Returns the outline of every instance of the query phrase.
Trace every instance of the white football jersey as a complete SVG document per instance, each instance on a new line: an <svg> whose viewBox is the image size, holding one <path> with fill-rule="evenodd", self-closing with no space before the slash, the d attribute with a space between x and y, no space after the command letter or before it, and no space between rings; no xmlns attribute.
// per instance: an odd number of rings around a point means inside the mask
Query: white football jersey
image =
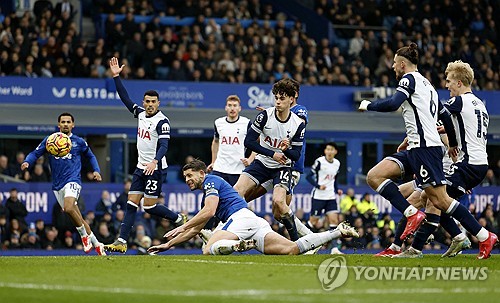
<svg viewBox="0 0 500 303"><path fill-rule="evenodd" d="M138 120L137 144L138 154L138 159L137 168L144 169L146 164L152 162L155 158L158 147L158 140L163 138L170 139L170 123L168 118L160 111L148 118L142 108L137 106L135 110L137 114L135 114ZM168 167L165 155L158 163L156 169L164 170Z"/></svg>
<svg viewBox="0 0 500 303"><path fill-rule="evenodd" d="M275 107L270 107L257 115L251 126L253 130L260 134L260 145L276 152L282 152L279 147L282 140L288 138L292 146L303 146L305 127L302 119L292 112L290 114L286 121L279 121L276 116L275 111ZM279 168L289 166L291 166L292 162L289 158L285 165L280 164L271 157L259 154L257 154L256 159L263 163L267 168Z"/></svg>
<svg viewBox="0 0 500 303"><path fill-rule="evenodd" d="M313 199L322 200L329 200L336 199L337 194L335 188L336 177L339 171L340 167L340 161L334 158L332 162L328 161L325 156L323 156L316 159L311 169L317 181L318 185L325 185L326 187L323 191L317 188L313 188L311 195Z"/></svg>
<svg viewBox="0 0 500 303"><path fill-rule="evenodd" d="M219 143L219 147L216 160L213 167L214 171L229 174L240 174L245 167L241 160L244 157L245 151L244 141L246 136L250 120L245 117L240 116L235 122L228 122L226 117L222 117L215 120L214 131L214 137L218 139Z"/></svg>
<svg viewBox="0 0 500 303"><path fill-rule="evenodd" d="M403 76L398 85L397 90L405 94L407 98L402 105L402 112L405 123L408 140L408 149L419 147L426 147L443 146L436 128L436 124L438 117L438 104L439 100L437 92L427 79L418 72L410 72Z"/></svg>
<svg viewBox="0 0 500 303"><path fill-rule="evenodd" d="M486 108L483 102L472 93L467 93L450 99L445 105L452 115L452 119L457 133L460 152L458 161L462 161L474 165L488 165L488 156L486 151L487 137L486 139L489 122L489 116Z"/></svg>

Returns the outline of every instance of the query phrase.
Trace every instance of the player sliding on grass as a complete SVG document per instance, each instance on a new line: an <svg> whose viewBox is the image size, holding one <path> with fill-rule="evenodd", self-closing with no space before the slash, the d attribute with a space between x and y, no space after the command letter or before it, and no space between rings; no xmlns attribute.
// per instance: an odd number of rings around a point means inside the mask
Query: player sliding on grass
<svg viewBox="0 0 500 303"><path fill-rule="evenodd" d="M167 243L149 248L148 252L153 253L162 252L199 234L206 222L215 215L222 222L208 241L207 245L203 249L203 254L222 255L249 250L254 248L265 254L286 255L297 255L315 248L340 237L359 237L354 228L342 223L334 230L307 235L293 242L274 232L266 220L257 216L247 208L247 203L226 181L217 176L206 174L206 164L199 160L194 160L183 167L185 181L191 190L202 189L204 193L201 210L187 223L167 233L165 237L174 237Z"/></svg>

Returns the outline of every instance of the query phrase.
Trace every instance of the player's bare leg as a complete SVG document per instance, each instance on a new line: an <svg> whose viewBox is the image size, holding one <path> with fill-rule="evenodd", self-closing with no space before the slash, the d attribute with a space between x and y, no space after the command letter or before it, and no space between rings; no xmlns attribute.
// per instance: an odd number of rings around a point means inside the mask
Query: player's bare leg
<svg viewBox="0 0 500 303"><path fill-rule="evenodd" d="M248 176L244 174L241 174L238 180L234 186L233 187L238 193L241 197L245 198L246 195L249 190L254 189L257 185L255 181L253 180Z"/></svg>
<svg viewBox="0 0 500 303"><path fill-rule="evenodd" d="M295 255L307 252L309 250L317 248L330 241L342 237L359 237L358 233L351 227L344 223L340 223L337 229L323 232L310 234L303 237L294 242L291 241L274 232L270 232L265 236L264 245L264 253L272 255Z"/></svg>
<svg viewBox="0 0 500 303"><path fill-rule="evenodd" d="M235 248L240 242L239 238L234 234L228 231L222 230L217 230L211 237L203 249L203 255L226 255L235 252Z"/></svg>

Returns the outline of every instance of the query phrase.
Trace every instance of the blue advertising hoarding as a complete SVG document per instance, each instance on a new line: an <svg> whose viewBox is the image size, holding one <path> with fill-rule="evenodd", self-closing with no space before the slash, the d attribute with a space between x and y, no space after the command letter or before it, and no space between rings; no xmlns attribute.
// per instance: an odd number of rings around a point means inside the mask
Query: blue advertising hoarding
<svg viewBox="0 0 500 303"><path fill-rule="evenodd" d="M0 83L0 103L40 104L51 104L102 106L122 106L119 100L114 83L112 79L31 78L17 77L2 77ZM132 99L136 102L142 101L143 93L146 89L153 89L158 91L163 106L179 108L203 108L220 109L220 104L230 94L236 94L241 98L243 108L254 108L258 106L268 107L273 105L274 99L271 92L272 84L247 84L211 83L124 80L125 85ZM299 103L307 107L309 111L324 111L347 112L355 110L356 106L353 100L354 92L362 90L370 90L370 88L347 86L309 86L303 85L301 89ZM494 101L500 98L500 91L477 91L477 95L486 101L489 112L493 115L500 115L500 103ZM445 90L439 90L440 99L445 100L449 98L449 92ZM382 95L390 96L394 89L383 89L384 93ZM383 90L377 89L378 93Z"/></svg>
<svg viewBox="0 0 500 303"><path fill-rule="evenodd" d="M19 190L18 196L25 204L29 214L26 219L27 223L42 219L48 223L52 222L52 213L56 200L49 183L0 183L0 200L3 204L9 196L9 190L14 187ZM165 196L165 204L172 210L178 212L183 211L192 215L199 211L203 195L201 191L191 192L186 184L165 184L163 188ZM84 183L81 195L85 205L85 212L94 211L103 190L109 190L111 202L114 202L123 190L123 185L114 183ZM471 196L478 212L482 212L488 204L492 204L495 211L500 210L500 187L478 187ZM372 199L378 207L381 213L389 213L393 219L397 220L402 216L388 201L366 186L351 187L355 190L357 199L361 200L364 193L372 193ZM309 214L311 207L311 186L299 184L294 191L294 195L291 206L293 210L301 209L305 214ZM250 208L254 210L258 215L263 216L267 214L272 215L272 194L268 194L250 203Z"/></svg>

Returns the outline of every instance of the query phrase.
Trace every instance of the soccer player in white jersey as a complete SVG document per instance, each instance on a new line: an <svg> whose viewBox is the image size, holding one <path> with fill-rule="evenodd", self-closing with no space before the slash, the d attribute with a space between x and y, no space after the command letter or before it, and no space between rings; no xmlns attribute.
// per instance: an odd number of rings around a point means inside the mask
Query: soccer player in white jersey
<svg viewBox="0 0 500 303"><path fill-rule="evenodd" d="M412 171L423 188L429 200L434 206L458 220L471 234L477 237L480 243L480 251L477 259L485 259L489 257L492 249L498 240L496 236L483 228L466 208L447 194L445 185L447 182L443 170L442 162L444 146L441 142L436 126L438 115L442 107L436 91L430 83L417 71L418 55L417 46L414 42L409 45L401 48L395 53L393 68L399 83L396 93L390 99L372 102L363 99L358 110L364 111L369 110L384 112L396 111L401 105L408 139L408 150L406 157ZM401 173L402 168L394 161L385 159L369 171L367 178L368 184L388 200L407 217L408 221L403 238L419 227L426 215L409 204L399 191L397 185L390 179L397 178ZM448 137L450 144L449 154L454 158L457 152L456 138ZM450 129L451 117L444 114L440 117L446 129ZM431 223L436 224L440 221L437 215L437 223L435 217L427 219L432 219ZM449 113L445 108L444 112Z"/></svg>
<svg viewBox="0 0 500 303"><path fill-rule="evenodd" d="M61 113L58 118L58 126L61 132L69 136L72 143L72 147L70 153L63 157L56 157L49 154L49 163L52 171L53 183L52 187L57 201L64 212L68 215L75 226L82 239L83 246L85 253L89 253L93 246L99 255L106 255L103 245L96 238L87 222L83 218L77 204L81 189L81 157L82 155L89 159L93 169L93 178L97 181L101 181L100 169L96 158L87 144L83 139L71 133L75 125L73 116L69 113ZM35 164L36 160L46 152L46 137L33 152L29 154L21 165L21 169L24 170Z"/></svg>
<svg viewBox="0 0 500 303"><path fill-rule="evenodd" d="M177 224L182 224L187 220L184 215L174 213L165 206L157 203L161 190L167 167L166 156L170 134L170 126L169 119L158 109L160 104L158 92L149 90L144 93L143 102L144 107L140 107L131 100L119 77L124 65L120 66L117 58L113 57L110 61L110 69L120 98L125 105L138 121L137 141L138 157L138 163L133 175L132 183L129 191L127 205L124 219L121 225L119 238L112 244L105 245L105 250L116 252L125 253L127 249L127 241L135 220L136 215L141 199L144 199L143 207L146 212L169 220Z"/></svg>
<svg viewBox="0 0 500 303"><path fill-rule="evenodd" d="M313 249L339 237L359 237L355 229L341 222L337 229L319 233L307 235L293 242L274 232L266 220L257 216L247 208L247 202L226 181L216 175L207 175L205 163L198 160L194 160L183 167L183 172L186 184L193 190L203 190L202 209L187 223L167 233L166 237L174 237L169 242L160 245L151 247L147 250L150 254L164 251L197 235L209 219L214 216L220 219L222 223L215 231L203 249L203 254L220 255L249 250L254 248L265 254L282 255L298 255Z"/></svg>
<svg viewBox="0 0 500 303"><path fill-rule="evenodd" d="M214 136L211 147L212 155L212 162L207 168L208 172L221 177L234 187L243 169L251 163L251 160L245 157L245 149L244 142L250 122L248 118L240 116L241 109L240 98L236 95L229 95L226 100L225 110L227 114L225 117L221 117L215 120L214 127Z"/></svg>
<svg viewBox="0 0 500 303"><path fill-rule="evenodd" d="M310 228L314 228L322 214L325 213L330 229L335 229L339 222L339 206L337 202L337 193L339 193L337 186L336 177L340 168L340 161L335 158L338 151L337 145L333 142L325 143L324 155L316 159L313 164L310 171L306 177L307 180L313 187L311 194L312 202L312 206L309 221L308 223ZM341 253L337 245L334 245L331 251L332 254L337 254Z"/></svg>
<svg viewBox="0 0 500 303"><path fill-rule="evenodd" d="M298 237L294 214L286 203L286 196L291 187L292 178L291 173L293 162L299 160L304 138L305 124L298 116L290 111L291 105L297 94L296 87L286 79L282 79L274 84L272 89L275 99L275 106L262 111L257 115L248 131L245 141L245 147L257 154L254 161L244 170L234 187L243 198L247 191L270 179L273 179L273 216L284 224L287 229L291 239L295 241Z"/></svg>
<svg viewBox="0 0 500 303"><path fill-rule="evenodd" d="M443 106L452 114L452 119L459 137L459 150L458 161L452 165L446 173L448 195L453 198L458 199L468 191L479 185L484 178L488 169L488 156L486 150L486 138L489 121L489 115L483 102L472 93L471 85L475 75L470 65L459 60L449 63L445 72L446 77L446 85L450 92L451 99ZM440 212L437 208L434 213L441 216L440 223L443 227L452 237L452 243L443 256L454 256L465 247L464 243L468 242L466 235L462 233L452 218L448 214ZM424 240L436 229L437 225L424 224L420 227L410 248L397 257L421 257ZM425 208L434 208L429 202ZM496 242L495 235L489 242ZM489 244L482 242L481 246Z"/></svg>

